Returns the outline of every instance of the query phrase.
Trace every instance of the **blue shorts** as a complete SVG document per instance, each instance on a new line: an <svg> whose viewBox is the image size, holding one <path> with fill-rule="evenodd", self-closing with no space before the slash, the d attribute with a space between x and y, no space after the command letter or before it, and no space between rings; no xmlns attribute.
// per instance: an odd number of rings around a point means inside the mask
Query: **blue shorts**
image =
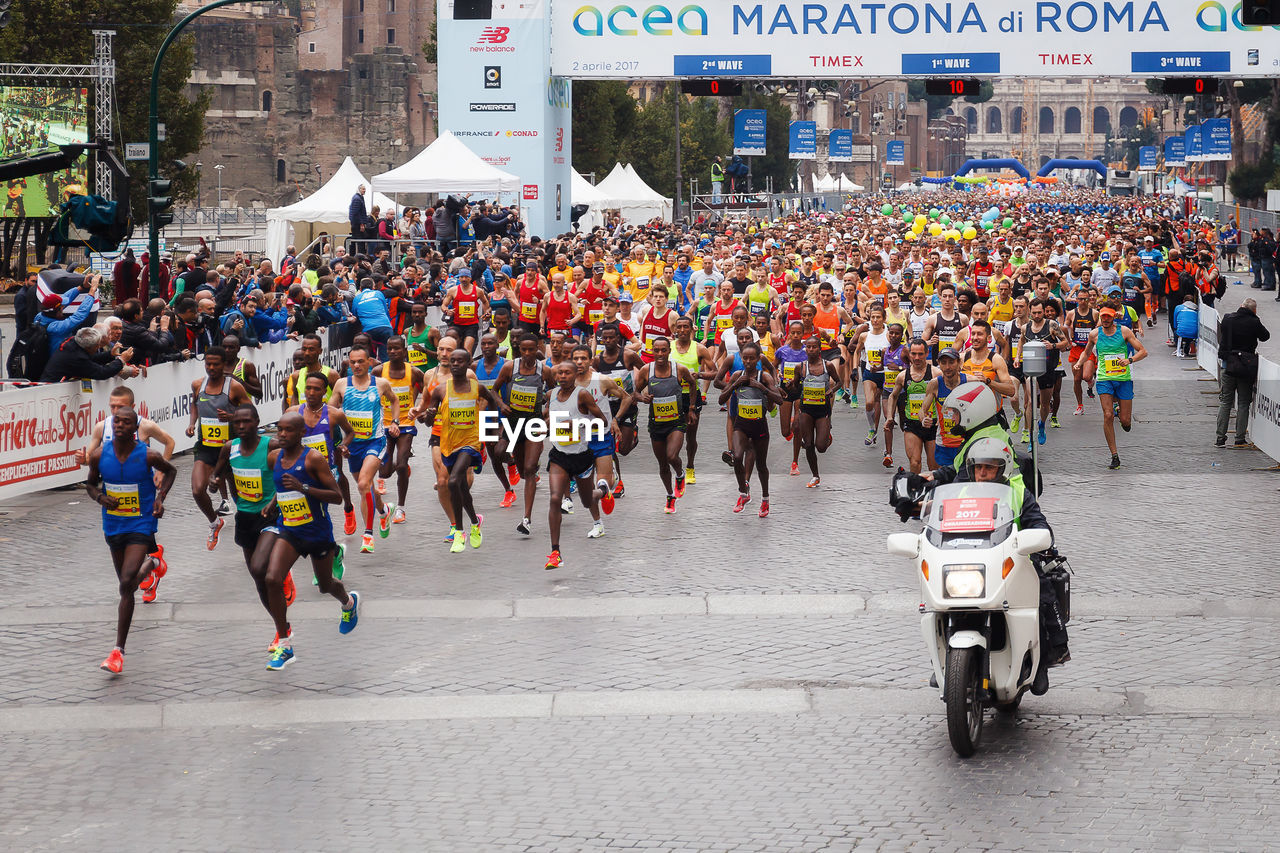
<svg viewBox="0 0 1280 853"><path fill-rule="evenodd" d="M364 460L368 457L373 457L381 461L387 447L386 438L358 441L352 441L349 447L348 468L351 474L358 475L363 467Z"/></svg>
<svg viewBox="0 0 1280 853"><path fill-rule="evenodd" d="M595 459L611 457L615 451L615 439L611 429L602 440L588 440L588 449L592 454Z"/></svg>
<svg viewBox="0 0 1280 853"><path fill-rule="evenodd" d="M885 374L881 371L877 372L869 371L864 367L861 371L861 378L863 382L870 382L883 391L885 387Z"/></svg>
<svg viewBox="0 0 1280 853"><path fill-rule="evenodd" d="M940 444L936 444L934 451L934 456L935 464L939 467L948 466L952 466L961 448L959 447L945 447Z"/></svg>
<svg viewBox="0 0 1280 853"><path fill-rule="evenodd" d="M415 425L399 425L399 434L402 435L416 436L418 433L418 427ZM384 435L389 439L392 437L384 431Z"/></svg>
<svg viewBox="0 0 1280 853"><path fill-rule="evenodd" d="M1133 386L1133 380L1097 380L1095 387L1097 395L1110 395L1116 400L1130 401L1134 399Z"/></svg>
<svg viewBox="0 0 1280 853"><path fill-rule="evenodd" d="M469 455L472 459L474 471L477 473L481 473L483 469L483 462L481 453L476 449L469 447L463 447L455 450L455 452L447 456L442 456L442 463L447 471L452 471L455 465L464 454Z"/></svg>

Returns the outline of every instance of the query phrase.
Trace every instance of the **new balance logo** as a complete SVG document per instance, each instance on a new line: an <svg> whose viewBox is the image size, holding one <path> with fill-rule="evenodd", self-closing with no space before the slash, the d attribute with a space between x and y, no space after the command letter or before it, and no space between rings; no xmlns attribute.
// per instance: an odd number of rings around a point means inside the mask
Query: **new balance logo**
<svg viewBox="0 0 1280 853"><path fill-rule="evenodd" d="M510 31L509 27L486 27L481 33L477 40L477 44L500 44L505 42Z"/></svg>

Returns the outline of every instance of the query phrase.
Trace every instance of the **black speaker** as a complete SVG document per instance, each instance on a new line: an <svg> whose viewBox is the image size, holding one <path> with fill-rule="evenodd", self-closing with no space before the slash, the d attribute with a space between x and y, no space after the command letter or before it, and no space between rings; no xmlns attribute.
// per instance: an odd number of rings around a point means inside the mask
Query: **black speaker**
<svg viewBox="0 0 1280 853"><path fill-rule="evenodd" d="M1275 0L1242 0L1241 13L1241 21L1247 26L1263 26L1274 25L1278 23L1277 17L1275 13Z"/></svg>
<svg viewBox="0 0 1280 853"><path fill-rule="evenodd" d="M492 20L492 0L454 0L453 20Z"/></svg>

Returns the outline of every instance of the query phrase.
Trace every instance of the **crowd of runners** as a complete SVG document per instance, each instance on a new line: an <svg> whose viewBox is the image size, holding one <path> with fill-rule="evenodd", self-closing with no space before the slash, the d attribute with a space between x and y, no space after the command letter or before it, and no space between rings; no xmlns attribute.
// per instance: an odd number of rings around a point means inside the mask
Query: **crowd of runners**
<svg viewBox="0 0 1280 853"><path fill-rule="evenodd" d="M414 523L452 554L481 547L499 509L516 508L498 536L549 537L548 570L564 567L562 519L580 505L593 519L586 536L597 540L627 492L623 478L660 477L666 514L674 513L707 458L732 468L737 494L726 496L725 511L769 516L771 475L792 475L821 490L824 453L872 454L887 469L931 470L950 463L962 443L942 402L958 385L983 382L997 394L1015 438L1044 445L1058 426L1063 396L1076 417L1100 412L1099 465L1121 467L1114 429L1134 426L1134 369L1175 306L1217 287L1213 227L1181 220L1147 199L1115 199L1072 190L1003 201L995 219L986 197L947 193L797 214L772 222L698 223L691 231L659 223L544 241L499 242L447 252L436 260L448 274L436 300L444 322L428 324L428 300L409 297L402 329L357 335L340 370L323 366L320 337L303 336L285 385L284 413L260 411L261 381L242 357L215 345L204 352L205 377L193 383L189 435L196 439L191 490L209 525L207 548L214 550L234 506L234 540L275 628L267 668L280 670L295 659L287 608L297 594L290 568L308 557L315 586L338 601L343 634L357 626L361 596L342 584L352 536L366 555L408 519L410 476L433 478L438 507L415 509ZM153 602L168 569L156 525L174 483L173 439L133 410L132 392L122 385L111 396L111 417L98 427L87 453L89 496L98 501L121 592L117 645L101 667L119 674L136 590ZM1048 345L1049 373L1025 377L1020 352L1028 339ZM853 448L832 443L836 417L865 419L865 437ZM769 459L774 443L782 442L782 463ZM260 424L279 419L273 436Z"/></svg>

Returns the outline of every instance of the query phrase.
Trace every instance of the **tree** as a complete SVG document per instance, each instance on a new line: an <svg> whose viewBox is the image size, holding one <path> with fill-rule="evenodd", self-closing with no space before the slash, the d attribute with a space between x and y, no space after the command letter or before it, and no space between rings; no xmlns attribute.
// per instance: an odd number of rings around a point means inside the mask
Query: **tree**
<svg viewBox="0 0 1280 853"><path fill-rule="evenodd" d="M114 47L116 61L117 149L122 150L124 141L144 141L148 127L150 74L159 46L176 20L177 0L24 0L11 6L12 23L0 30L0 62L91 64L94 46L93 28L117 30ZM197 178L193 168L179 174L171 169L172 163L199 149L204 135L204 117L210 97L207 91L193 101L184 94L194 63L194 38L188 33L169 48L161 73L159 91L159 118L166 126L166 140L158 145L162 173L173 180L173 194L180 198L194 198ZM132 180L132 208L136 220L145 219L146 163L129 163Z"/></svg>
<svg viewBox="0 0 1280 853"><path fill-rule="evenodd" d="M762 109L766 110L766 155L750 158L752 188L757 191L765 190L771 181L774 191L779 192L787 191L795 174L797 161L789 160L789 136L792 113L790 108L781 96L775 93L762 94L750 92L735 98L735 108ZM728 130L731 136L732 125Z"/></svg>
<svg viewBox="0 0 1280 853"><path fill-rule="evenodd" d="M573 85L572 135L573 141L573 167L582 174L594 172L598 179L604 178L620 158L620 146L635 132L638 110L637 103L628 91L625 83L614 81L574 80Z"/></svg>
<svg viewBox="0 0 1280 853"><path fill-rule="evenodd" d="M1261 162L1252 164L1243 164L1230 171L1228 176L1227 183L1232 195L1242 202L1260 199L1265 196L1269 181L1274 177L1275 167L1269 158L1264 158Z"/></svg>

